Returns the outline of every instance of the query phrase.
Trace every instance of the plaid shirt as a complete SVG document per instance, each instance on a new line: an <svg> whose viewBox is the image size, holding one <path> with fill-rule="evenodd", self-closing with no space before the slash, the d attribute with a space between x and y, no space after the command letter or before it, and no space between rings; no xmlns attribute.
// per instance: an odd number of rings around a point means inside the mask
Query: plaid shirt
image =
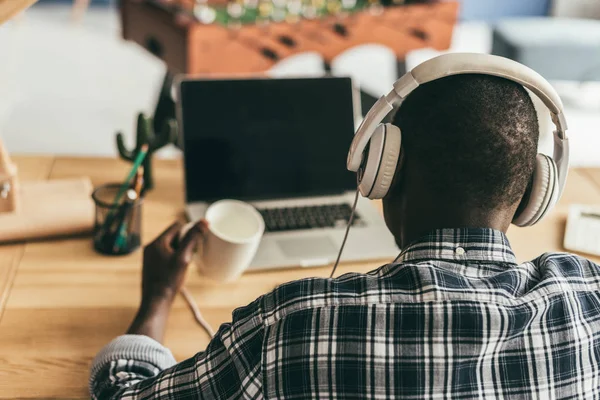
<svg viewBox="0 0 600 400"><path fill-rule="evenodd" d="M222 326L206 350L176 365L169 351L148 337L123 335L105 348L94 362L90 384L91 395L97 399L275 399L363 399L510 398L567 399L600 398L600 267L578 256L559 253L547 253L530 262L518 264L504 234L490 229L446 229L433 232L407 248L398 263L387 265L366 275L351 273L335 279L312 278L288 283L233 313L233 322Z"/></svg>

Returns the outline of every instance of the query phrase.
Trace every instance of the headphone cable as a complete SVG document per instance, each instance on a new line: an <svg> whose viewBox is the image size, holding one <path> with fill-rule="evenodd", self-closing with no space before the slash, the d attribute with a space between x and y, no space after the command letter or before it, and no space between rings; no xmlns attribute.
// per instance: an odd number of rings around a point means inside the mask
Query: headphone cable
<svg viewBox="0 0 600 400"><path fill-rule="evenodd" d="M182 286L180 290L180 293L184 299L188 306L192 312L195 320L203 329L208 335L211 339L214 337L215 333L213 329L209 323L205 320L198 307L193 297L186 287Z"/></svg>
<svg viewBox="0 0 600 400"><path fill-rule="evenodd" d="M359 197L359 189L357 188L355 197L351 213L343 240L335 263L329 278L332 278L336 271L340 261L348 236L350 228L352 225Z"/></svg>

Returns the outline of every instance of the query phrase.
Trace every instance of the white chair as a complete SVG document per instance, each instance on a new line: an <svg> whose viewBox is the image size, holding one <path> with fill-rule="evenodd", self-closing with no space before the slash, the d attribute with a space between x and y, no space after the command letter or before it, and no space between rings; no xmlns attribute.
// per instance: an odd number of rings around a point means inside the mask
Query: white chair
<svg viewBox="0 0 600 400"><path fill-rule="evenodd" d="M397 62L396 56L390 48L379 44L366 44L351 48L338 56L331 62L331 71L334 76L350 76L354 81L366 93L374 97L378 97L388 92L390 87L397 78Z"/></svg>
<svg viewBox="0 0 600 400"><path fill-rule="evenodd" d="M321 55L315 52L306 52L297 54L287 57L276 64L266 73L270 76L273 77L301 76L321 76L325 74L324 61Z"/></svg>

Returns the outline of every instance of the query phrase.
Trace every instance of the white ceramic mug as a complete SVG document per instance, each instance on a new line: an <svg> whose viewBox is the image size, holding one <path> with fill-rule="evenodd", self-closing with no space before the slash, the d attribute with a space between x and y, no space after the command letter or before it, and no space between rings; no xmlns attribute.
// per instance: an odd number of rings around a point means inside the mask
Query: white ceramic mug
<svg viewBox="0 0 600 400"><path fill-rule="evenodd" d="M226 282L236 280L248 268L256 253L264 231L264 221L261 215L254 207L247 203L235 200L221 200L210 205L206 212L205 217L210 227L203 240L195 257L195 262L200 273L205 276L215 281ZM182 235L194 224L189 224L182 231Z"/></svg>

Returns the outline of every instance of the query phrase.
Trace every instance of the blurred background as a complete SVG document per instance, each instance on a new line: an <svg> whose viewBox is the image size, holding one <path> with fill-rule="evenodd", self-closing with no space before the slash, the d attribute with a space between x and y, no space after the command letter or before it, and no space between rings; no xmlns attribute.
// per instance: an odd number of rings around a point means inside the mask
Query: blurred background
<svg viewBox="0 0 600 400"><path fill-rule="evenodd" d="M112 0L41 0L14 20L0 26L0 135L11 153L42 153L108 156L116 156L115 133L122 130L126 144L134 143L137 113L143 112L161 121L172 116L172 107L165 95L158 106L162 84L176 73L206 74L264 73L275 76L336 74L352 76L362 92L363 113L375 98L388 91L395 79L405 70L441 53L461 51L493 53L509 57L531 66L552 82L562 95L569 124L573 165L600 167L600 0L463 0L454 2L408 1L387 2L347 0L247 0L234 2L179 0L125 0L120 4ZM541 106L542 150L549 152L551 126L547 113ZM178 155L172 147L161 151L162 156Z"/></svg>

